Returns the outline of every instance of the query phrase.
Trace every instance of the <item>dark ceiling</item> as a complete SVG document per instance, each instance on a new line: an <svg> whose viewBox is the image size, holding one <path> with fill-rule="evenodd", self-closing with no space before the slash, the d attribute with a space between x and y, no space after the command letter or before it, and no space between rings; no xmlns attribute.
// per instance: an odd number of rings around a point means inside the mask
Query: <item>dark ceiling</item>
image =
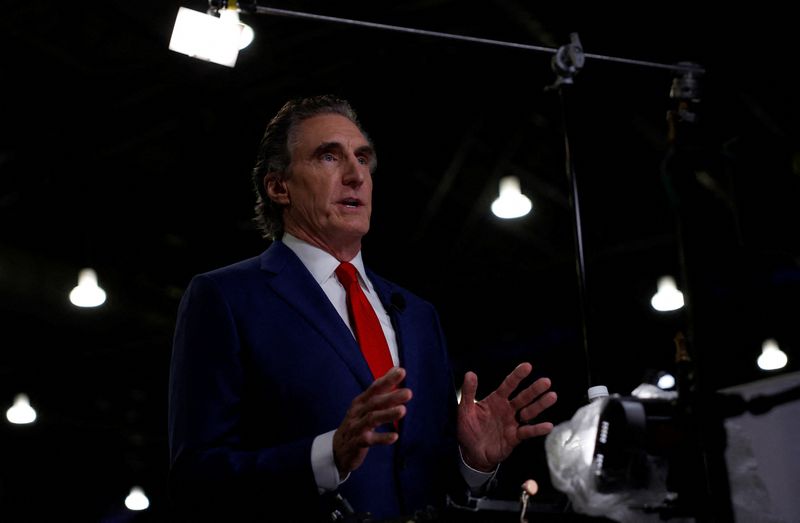
<svg viewBox="0 0 800 523"><path fill-rule="evenodd" d="M41 416L34 426L0 428L0 520L49 522L62 516L85 521L165 520L166 394L171 337L178 301L191 275L258 254L265 246L250 221L253 204L249 174L264 124L287 98L330 91L350 99L375 142L379 156L372 230L365 240L364 258L376 270L437 304L458 371L478 370L484 392L517 362L526 358L553 379L562 399L551 420L569 419L591 382L625 395L655 370L671 370L676 332L697 331L713 388L763 378L754 364L764 338L777 338L796 371L800 348L797 330L800 242L797 203L800 192L800 120L795 67L797 47L788 13L717 12L702 14L676 8L592 9L535 5L519 1L260 2L271 7L555 48L577 31L586 53L665 64L689 61L705 66L697 139L692 142L691 195L677 192L662 164L668 150L666 113L671 109L672 70L591 57L560 100L550 62L551 54L278 16L242 15L257 35L232 69L191 59L166 48L178 6L205 11L205 2L100 2L8 2L0 19L2 110L0 125L0 321L4 338L0 355L0 403L10 405L15 393L26 392ZM666 273L695 283L696 312L655 313L648 304L658 277ZM517 175L535 210L526 218L505 222L488 212L500 176ZM79 310L66 301L80 268L93 266L110 299L99 309ZM586 293L580 293L569 182L565 166L564 130L568 130L580 202ZM131 484L144 484L153 504L146 514L126 513L121 503ZM674 203L692 211L682 222L691 233L679 235Z"/></svg>

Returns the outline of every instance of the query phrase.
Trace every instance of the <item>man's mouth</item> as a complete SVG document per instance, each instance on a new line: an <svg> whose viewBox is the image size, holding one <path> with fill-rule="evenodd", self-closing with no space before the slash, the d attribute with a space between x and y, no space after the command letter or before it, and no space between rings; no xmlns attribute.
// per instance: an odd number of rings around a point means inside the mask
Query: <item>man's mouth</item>
<svg viewBox="0 0 800 523"><path fill-rule="evenodd" d="M349 208L355 208L361 206L362 204L360 200L352 198L347 198L339 202Z"/></svg>

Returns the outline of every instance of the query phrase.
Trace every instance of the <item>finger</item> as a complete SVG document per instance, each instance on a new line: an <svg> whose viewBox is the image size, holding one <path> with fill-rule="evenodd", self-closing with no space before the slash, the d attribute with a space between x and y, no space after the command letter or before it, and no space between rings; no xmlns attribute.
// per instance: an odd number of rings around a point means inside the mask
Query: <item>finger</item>
<svg viewBox="0 0 800 523"><path fill-rule="evenodd" d="M390 391L402 382L407 372L401 367L393 367L383 376L375 380L366 391L371 394L378 394Z"/></svg>
<svg viewBox="0 0 800 523"><path fill-rule="evenodd" d="M364 416L363 429L371 430L383 424L397 421L405 416L407 410L404 405L400 405L388 409L378 410L370 412L365 418Z"/></svg>
<svg viewBox="0 0 800 523"><path fill-rule="evenodd" d="M371 431L365 434L365 446L390 445L396 442L400 436L395 432L383 432Z"/></svg>
<svg viewBox="0 0 800 523"><path fill-rule="evenodd" d="M465 373L464 380L462 384L461 395L461 400L460 404L469 404L474 403L478 382L478 377L474 372L470 371Z"/></svg>
<svg viewBox="0 0 800 523"><path fill-rule="evenodd" d="M410 401L413 396L411 389L403 388L376 395L369 395L365 392L354 400L350 410L351 415L355 418L360 419L370 415L373 412L379 411L402 405Z"/></svg>
<svg viewBox="0 0 800 523"><path fill-rule="evenodd" d="M517 387L522 380L529 375L532 370L532 365L526 362L519 365L505 378L496 391L501 397L508 398Z"/></svg>
<svg viewBox="0 0 800 523"><path fill-rule="evenodd" d="M369 410L379 410L389 408L406 403L412 399L413 395L411 389L405 388L392 390L391 392L371 397L366 404L366 408Z"/></svg>
<svg viewBox="0 0 800 523"><path fill-rule="evenodd" d="M553 428L553 424L549 422L536 423L538 424L520 426L517 431L517 435L520 440L522 440L545 435L550 433Z"/></svg>
<svg viewBox="0 0 800 523"><path fill-rule="evenodd" d="M377 427L385 423L390 423L398 420L405 416L406 412L406 407L402 405L393 408L370 412L359 418L352 418L341 426L337 431L344 441L351 441L353 446L362 447L368 446L369 442L372 440L369 433L374 431Z"/></svg>
<svg viewBox="0 0 800 523"><path fill-rule="evenodd" d="M354 399L353 404L360 403L367 403L372 397L389 392L395 389L400 382L405 378L405 370L400 367L393 367L383 376L372 382L368 388Z"/></svg>
<svg viewBox="0 0 800 523"><path fill-rule="evenodd" d="M526 388L514 397L514 398L510 403L513 409L517 410L529 404L549 389L551 385L551 382L549 378L540 378L533 383L533 384Z"/></svg>
<svg viewBox="0 0 800 523"><path fill-rule="evenodd" d="M355 451L355 449L361 449L368 448L375 445L382 445L391 444L398 440L398 433L389 431L381 432L370 430L355 431L351 433L346 432L342 433L342 440L339 447L339 451L340 455L347 455Z"/></svg>
<svg viewBox="0 0 800 523"><path fill-rule="evenodd" d="M557 400L557 394L551 391L543 395L537 400L521 410L520 409L519 416L521 420L530 420L536 418L541 412L555 404Z"/></svg>

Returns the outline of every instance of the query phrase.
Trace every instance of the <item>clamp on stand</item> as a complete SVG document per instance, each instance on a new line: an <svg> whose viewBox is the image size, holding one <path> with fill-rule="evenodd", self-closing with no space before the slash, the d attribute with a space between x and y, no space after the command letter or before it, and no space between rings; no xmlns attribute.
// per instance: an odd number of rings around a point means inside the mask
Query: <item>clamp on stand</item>
<svg viewBox="0 0 800 523"><path fill-rule="evenodd" d="M577 33L570 33L570 43L562 46L558 49L551 59L551 67L558 76L555 82L544 89L548 90L558 89L562 84L573 84L573 78L582 68L585 62L585 57L579 37Z"/></svg>

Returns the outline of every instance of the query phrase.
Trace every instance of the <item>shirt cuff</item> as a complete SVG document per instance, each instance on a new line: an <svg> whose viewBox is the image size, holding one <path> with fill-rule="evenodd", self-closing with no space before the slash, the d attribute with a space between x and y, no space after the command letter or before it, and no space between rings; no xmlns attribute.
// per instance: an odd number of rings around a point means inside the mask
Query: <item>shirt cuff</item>
<svg viewBox="0 0 800 523"><path fill-rule="evenodd" d="M315 480L320 494L323 494L334 490L349 477L349 473L345 478L341 479L333 455L333 438L335 430L317 436L313 441L311 451L311 464Z"/></svg>
<svg viewBox="0 0 800 523"><path fill-rule="evenodd" d="M497 473L499 466L490 472L480 471L469 466L464 459L459 445L460 467L460 473L470 489L471 493L476 494L482 490L493 480Z"/></svg>

